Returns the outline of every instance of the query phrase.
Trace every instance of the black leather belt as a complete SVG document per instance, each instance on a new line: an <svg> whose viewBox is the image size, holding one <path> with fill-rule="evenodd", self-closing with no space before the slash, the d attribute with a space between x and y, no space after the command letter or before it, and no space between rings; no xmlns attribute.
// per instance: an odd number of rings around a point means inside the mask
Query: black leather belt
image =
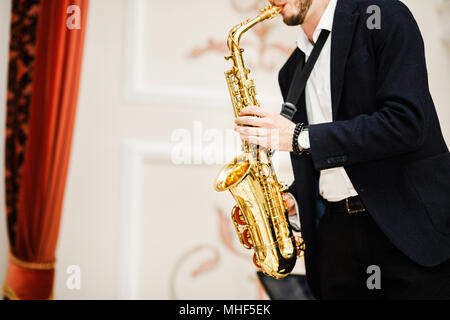
<svg viewBox="0 0 450 320"><path fill-rule="evenodd" d="M365 212L366 210L364 206L357 195L356 197L351 197L338 202L327 202L328 208L332 213L337 213L352 214Z"/></svg>

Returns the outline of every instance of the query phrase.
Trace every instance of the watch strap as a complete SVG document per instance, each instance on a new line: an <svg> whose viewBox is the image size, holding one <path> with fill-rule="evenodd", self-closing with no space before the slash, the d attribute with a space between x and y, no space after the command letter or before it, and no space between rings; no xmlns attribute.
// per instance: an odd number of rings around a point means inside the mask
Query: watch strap
<svg viewBox="0 0 450 320"><path fill-rule="evenodd" d="M295 128L292 142L293 152L294 154L298 155L302 155L303 152L302 151L299 146L298 142L298 138L302 130L305 125L304 123L298 123Z"/></svg>

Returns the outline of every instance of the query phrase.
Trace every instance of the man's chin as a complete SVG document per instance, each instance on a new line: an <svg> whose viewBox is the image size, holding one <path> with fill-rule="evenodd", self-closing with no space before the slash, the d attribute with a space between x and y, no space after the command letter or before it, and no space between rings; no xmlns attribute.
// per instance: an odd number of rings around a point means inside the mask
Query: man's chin
<svg viewBox="0 0 450 320"><path fill-rule="evenodd" d="M295 16L285 16L283 17L283 21L286 25L290 26L294 26L301 25L303 23L303 19L301 17Z"/></svg>

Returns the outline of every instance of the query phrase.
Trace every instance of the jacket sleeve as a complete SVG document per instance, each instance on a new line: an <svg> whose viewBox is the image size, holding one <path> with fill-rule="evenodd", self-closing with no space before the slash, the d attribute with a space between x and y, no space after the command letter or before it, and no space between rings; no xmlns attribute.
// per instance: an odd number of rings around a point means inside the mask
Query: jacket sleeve
<svg viewBox="0 0 450 320"><path fill-rule="evenodd" d="M373 75L376 79L376 100L378 107L377 111L371 114L363 114L349 120L313 125L309 128L311 154L315 168L320 170L382 159L413 151L419 148L423 143L426 130L427 107L426 103L429 92L423 41L418 27L410 11L399 1L394 1L398 3L387 17L382 16L382 29L370 31L372 39L374 54L378 68L378 73Z"/></svg>

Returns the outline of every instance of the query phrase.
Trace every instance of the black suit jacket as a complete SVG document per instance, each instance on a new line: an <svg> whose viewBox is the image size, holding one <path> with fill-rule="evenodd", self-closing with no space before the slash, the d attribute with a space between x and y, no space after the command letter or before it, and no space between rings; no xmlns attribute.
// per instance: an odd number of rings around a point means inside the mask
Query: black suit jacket
<svg viewBox="0 0 450 320"><path fill-rule="evenodd" d="M291 156L295 180L290 189L299 203L302 232L307 248L305 260L309 284L315 296L320 297L315 256L315 223L319 174L320 170L344 166L362 201L377 224L393 243L412 260L423 266L435 266L450 258L450 155L442 135L439 122L429 90L423 40L414 18L406 6L397 0L338 0L332 33L331 58L331 81L333 122L310 126L311 156ZM303 53L297 48L280 71L279 80L282 93L285 100L297 65L304 59ZM378 5L381 10L381 29L369 30L366 23L371 14L366 13L370 5ZM304 94L293 122L307 122Z"/></svg>

